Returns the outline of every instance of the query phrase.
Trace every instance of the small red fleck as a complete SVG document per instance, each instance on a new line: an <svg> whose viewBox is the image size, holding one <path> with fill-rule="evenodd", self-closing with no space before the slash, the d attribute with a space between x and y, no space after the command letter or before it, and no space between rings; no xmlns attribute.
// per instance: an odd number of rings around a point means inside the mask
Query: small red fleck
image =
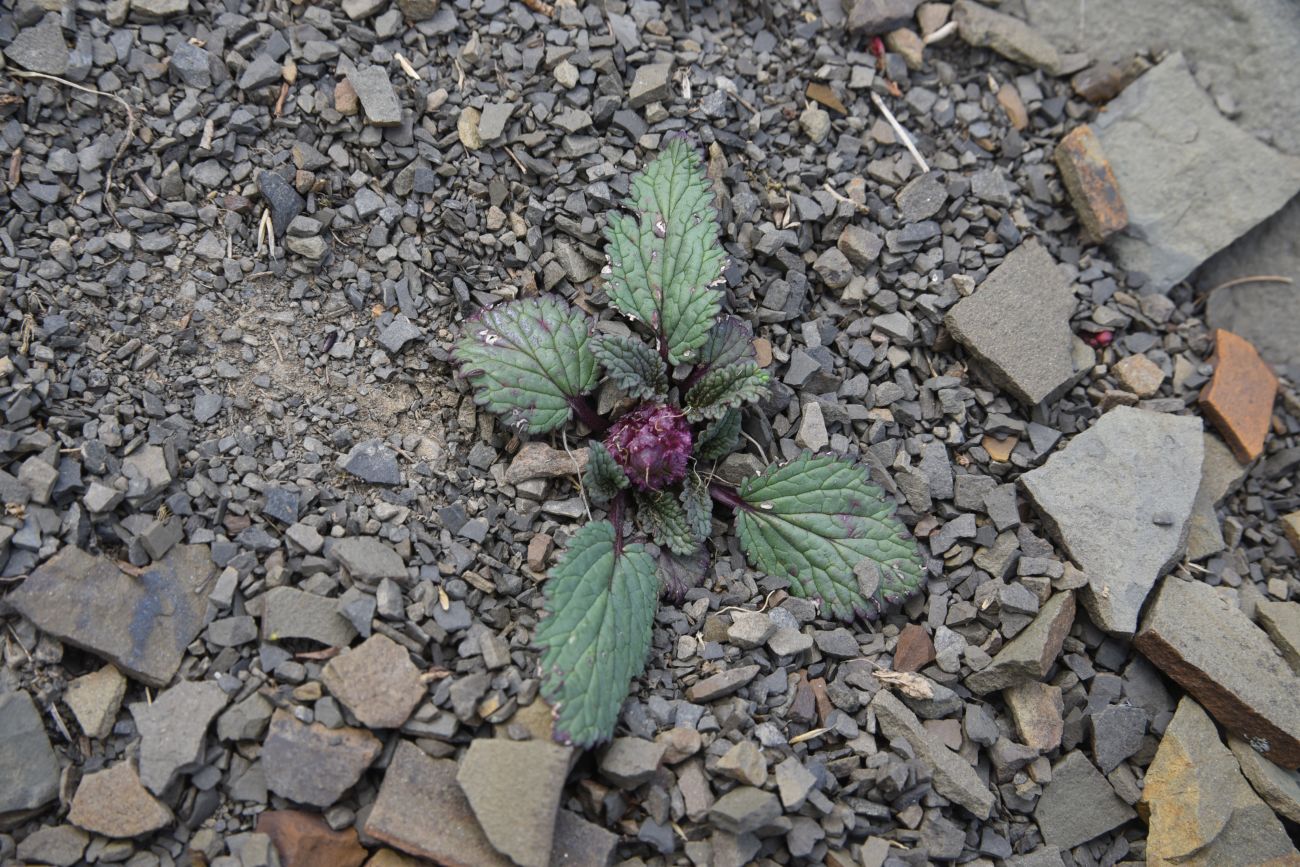
<svg viewBox="0 0 1300 867"><path fill-rule="evenodd" d="M1109 330L1105 330L1091 335L1086 338L1086 342L1095 349L1101 349L1111 344L1114 338L1113 332Z"/></svg>
<svg viewBox="0 0 1300 867"><path fill-rule="evenodd" d="M873 36L870 41L869 46L869 51L875 58L879 59L883 57L885 53L885 47L882 39L878 36Z"/></svg>

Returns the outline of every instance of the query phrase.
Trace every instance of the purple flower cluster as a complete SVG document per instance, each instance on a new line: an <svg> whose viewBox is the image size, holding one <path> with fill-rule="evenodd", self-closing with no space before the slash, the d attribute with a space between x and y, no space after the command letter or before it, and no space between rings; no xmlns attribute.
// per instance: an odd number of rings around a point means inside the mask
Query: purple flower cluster
<svg viewBox="0 0 1300 867"><path fill-rule="evenodd" d="M623 469L632 483L641 490L658 491L684 478L688 459L692 450L692 437L690 427L681 409L661 404L646 403L621 417L611 426L605 440L605 445L613 458Z"/></svg>

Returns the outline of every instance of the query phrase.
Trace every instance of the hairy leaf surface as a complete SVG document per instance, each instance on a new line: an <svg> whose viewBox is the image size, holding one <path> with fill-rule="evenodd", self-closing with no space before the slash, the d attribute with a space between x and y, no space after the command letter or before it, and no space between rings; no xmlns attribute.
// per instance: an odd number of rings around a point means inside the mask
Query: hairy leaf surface
<svg viewBox="0 0 1300 867"><path fill-rule="evenodd" d="M546 432L564 424L571 416L569 399L589 392L597 385L599 369L590 345L588 318L556 297L545 296L499 304L482 311L465 324L465 333L453 351L463 373L475 389L475 403L502 417L508 425L534 433Z"/></svg>
<svg viewBox="0 0 1300 867"><path fill-rule="evenodd" d="M709 493L707 482L700 476L691 472L686 478L679 498L685 515L688 530L697 542L708 539L712 528L712 499Z"/></svg>
<svg viewBox="0 0 1300 867"><path fill-rule="evenodd" d="M593 440L588 445L589 457L588 464L583 480L586 491L598 504L604 504L613 498L618 492L628 486L629 481L624 471L612 457L602 442Z"/></svg>
<svg viewBox="0 0 1300 867"><path fill-rule="evenodd" d="M724 415L728 410L736 408L747 402L758 400L767 393L769 374L752 361L743 361L738 363L712 368L692 386L685 396L684 405L688 420L697 421L705 418L716 419Z"/></svg>
<svg viewBox="0 0 1300 867"><path fill-rule="evenodd" d="M739 495L748 508L737 509L737 532L742 547L754 565L776 577L788 577L795 596L822 598L833 615L845 620L858 616L874 616L888 603L902 598L918 587L923 579L923 564L917 546L894 513L895 505L868 479L866 468L854 462L832 456L814 457L808 452L783 465L772 465L740 486ZM855 567L868 560L879 580L872 589Z"/></svg>
<svg viewBox="0 0 1300 867"><path fill-rule="evenodd" d="M636 213L611 216L607 227L609 272L606 288L612 303L627 316L648 323L665 343L670 363L693 360L721 309L721 292L712 286L721 274L724 258L711 185L703 172L700 156L683 138L674 138L664 148L660 155L633 179L627 206Z"/></svg>
<svg viewBox="0 0 1300 867"><path fill-rule="evenodd" d="M695 365L706 367L719 367L754 358L753 334L749 325L735 315L727 315L720 318L711 329L705 342L699 352Z"/></svg>
<svg viewBox="0 0 1300 867"><path fill-rule="evenodd" d="M686 554L696 549L699 541L693 532L682 504L671 490L670 491L638 492L636 496L637 518L641 526L654 540L656 544L663 546L678 554Z"/></svg>
<svg viewBox="0 0 1300 867"><path fill-rule="evenodd" d="M669 383L664 363L656 352L639 339L615 335L609 335L594 341L592 348L597 359L618 387L631 397L647 400L662 398L667 394Z"/></svg>
<svg viewBox="0 0 1300 867"><path fill-rule="evenodd" d="M585 748L610 739L632 680L643 671L651 640L651 629L658 602L659 582L655 559L640 545L627 545L617 551L615 528L608 520L587 524L573 538L546 582L545 614L534 640L543 650L541 662L541 694L555 710L554 736L562 742Z"/></svg>
<svg viewBox="0 0 1300 867"><path fill-rule="evenodd" d="M742 426L742 416L740 410L734 408L728 410L704 428L696 442L696 455L703 460L714 460L722 458L736 450L738 445Z"/></svg>

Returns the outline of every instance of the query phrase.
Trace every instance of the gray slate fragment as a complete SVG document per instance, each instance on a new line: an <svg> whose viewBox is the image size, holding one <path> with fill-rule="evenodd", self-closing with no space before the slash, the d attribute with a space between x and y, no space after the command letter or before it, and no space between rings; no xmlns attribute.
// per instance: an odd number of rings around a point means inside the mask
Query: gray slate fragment
<svg viewBox="0 0 1300 867"><path fill-rule="evenodd" d="M1109 242L1121 265L1148 278L1147 289L1162 292L1190 274L1196 267L1278 210L1300 190L1300 159L1280 154L1223 117L1193 77L1182 54L1175 52L1124 90L1092 124L1119 183L1129 215L1129 226Z"/></svg>
<svg viewBox="0 0 1300 867"><path fill-rule="evenodd" d="M189 7L189 0L130 0L131 11L142 13L148 16L157 17L167 17L185 13Z"/></svg>
<svg viewBox="0 0 1300 867"><path fill-rule="evenodd" d="M600 760L600 770L604 776L623 788L634 788L650 779L658 768L667 747L666 743L651 741L634 737L620 737L613 740L606 749Z"/></svg>
<svg viewBox="0 0 1300 867"><path fill-rule="evenodd" d="M264 54L260 54L251 61L241 74L238 85L241 90L248 91L266 87L279 81L283 75L281 64L272 58Z"/></svg>
<svg viewBox="0 0 1300 867"><path fill-rule="evenodd" d="M401 483L401 474L396 454L378 438L371 438L355 445L340 461L341 468L364 481L372 484L397 485Z"/></svg>
<svg viewBox="0 0 1300 867"><path fill-rule="evenodd" d="M1300 767L1300 690L1296 689L1297 676L1282 658L1275 644L1237 606L1229 603L1212 587L1200 581L1187 581L1172 575L1166 578L1147 612L1134 644L1149 660L1185 689L1228 730L1242 736L1274 763L1292 769Z"/></svg>
<svg viewBox="0 0 1300 867"><path fill-rule="evenodd" d="M45 632L112 662L118 669L152 687L166 686L176 672L186 649L203 628L203 620L214 569L207 545L179 545L137 577L127 575L108 559L91 555L70 545L38 567L24 583L7 597L7 602Z"/></svg>
<svg viewBox="0 0 1300 867"><path fill-rule="evenodd" d="M344 567L353 579L366 582L376 582L386 577L403 583L407 580L407 569L400 555L390 546L374 537L362 536L336 540L329 549L329 556Z"/></svg>
<svg viewBox="0 0 1300 867"><path fill-rule="evenodd" d="M739 667L718 673L696 683L687 690L687 697L691 702L706 703L730 695L743 687L753 680L760 670L758 664Z"/></svg>
<svg viewBox="0 0 1300 867"><path fill-rule="evenodd" d="M846 28L851 33L858 33L864 35L880 35L910 24L920 0L842 0L843 7L847 14Z"/></svg>
<svg viewBox="0 0 1300 867"><path fill-rule="evenodd" d="M572 750L545 739L518 741L494 738L480 738L473 741L460 762L456 778L489 842L500 852L522 867L545 867L549 864L557 815Z"/></svg>
<svg viewBox="0 0 1300 867"><path fill-rule="evenodd" d="M486 145L503 136L507 123L515 108L513 103L490 102L484 105L480 118L478 128L480 137Z"/></svg>
<svg viewBox="0 0 1300 867"><path fill-rule="evenodd" d="M1077 301L1066 277L1052 257L1037 241L1029 240L1008 255L971 296L961 300L945 317L945 324L955 337L975 356L988 377L1026 403L1035 404L1058 397L1070 386L1076 373L1072 355L1073 336L1068 323Z"/></svg>
<svg viewBox="0 0 1300 867"><path fill-rule="evenodd" d="M1100 771L1107 775L1124 760L1135 753L1141 747L1147 724L1147 713L1141 708L1114 704L1091 716L1093 757Z"/></svg>
<svg viewBox="0 0 1300 867"><path fill-rule="evenodd" d="M709 818L718 828L733 834L742 834L757 831L777 819L782 813L781 803L775 794L750 786L738 786L719 798L710 809Z"/></svg>
<svg viewBox="0 0 1300 867"><path fill-rule="evenodd" d="M277 237L283 237L288 226L305 208L305 201L289 182L275 172L261 171L256 178L257 187L271 213L272 227Z"/></svg>
<svg viewBox="0 0 1300 867"><path fill-rule="evenodd" d="M1135 811L1117 796L1110 784L1082 753L1076 750L1068 754L1052 767L1052 780L1046 787L1033 814L1046 843L1065 849L1072 848L1106 833L1136 817Z"/></svg>
<svg viewBox="0 0 1300 867"><path fill-rule="evenodd" d="M90 834L68 823L63 825L41 827L29 835L18 845L16 855L20 861L57 867L71 867L82 862L82 857L90 841Z"/></svg>
<svg viewBox="0 0 1300 867"><path fill-rule="evenodd" d="M940 212L948 197L947 190L935 171L917 176L900 189L895 199L904 224L926 220Z"/></svg>
<svg viewBox="0 0 1300 867"><path fill-rule="evenodd" d="M648 104L666 99L671 94L672 72L672 63L654 63L643 65L637 69L629 89L628 101L631 108L638 109Z"/></svg>
<svg viewBox="0 0 1300 867"><path fill-rule="evenodd" d="M973 768L966 760L943 744L935 734L923 727L915 714L887 689L881 689L869 703L886 738L905 740L912 748L918 759L933 770L933 788L938 794L964 807L979 818L984 819L990 815L995 798Z"/></svg>
<svg viewBox="0 0 1300 867"><path fill-rule="evenodd" d="M141 737L138 765L139 780L153 793L161 796L180 774L197 770L202 759L205 735L211 722L227 703L227 696L220 686L211 681L183 681L159 694L152 702L136 702L129 707Z"/></svg>
<svg viewBox="0 0 1300 867"><path fill-rule="evenodd" d="M1245 741L1230 733L1227 743L1244 775L1261 798L1281 816L1293 822L1300 823L1300 772L1281 768L1263 757Z"/></svg>
<svg viewBox="0 0 1300 867"><path fill-rule="evenodd" d="M355 628L337 612L337 600L289 587L278 587L269 591L263 598L264 608L261 619L261 634L265 641L277 641L294 638L306 638L328 646L346 647L356 635Z"/></svg>
<svg viewBox="0 0 1300 867"><path fill-rule="evenodd" d="M1055 660L1074 621L1075 609L1074 593L1067 591L1056 594L1044 603L1035 619L1000 650L988 666L969 675L966 680L967 687L976 693L985 694L1043 678Z"/></svg>
<svg viewBox="0 0 1300 867"><path fill-rule="evenodd" d="M1288 601L1259 600L1255 607L1255 616L1259 625L1270 637L1294 672L1300 677L1300 603Z"/></svg>
<svg viewBox="0 0 1300 867"><path fill-rule="evenodd" d="M1225 545L1216 509L1245 477L1248 468L1241 465L1228 447L1219 437L1207 432L1203 436L1203 458L1201 479L1194 503L1190 520L1186 554L1188 560L1197 561L1223 550Z"/></svg>
<svg viewBox="0 0 1300 867"><path fill-rule="evenodd" d="M1082 599L1097 626L1115 635L1133 635L1142 605L1158 577L1174 565L1183 554L1192 506L1200 483L1203 443L1201 421L1196 417L1168 415L1129 407L1116 407L1054 454L1044 465L1021 476L1020 482L1050 531L1089 579Z"/></svg>
<svg viewBox="0 0 1300 867"><path fill-rule="evenodd" d="M400 352L407 343L420 338L423 334L420 328L413 324L407 316L399 314L386 326L379 332L378 341L390 355L395 355Z"/></svg>
<svg viewBox="0 0 1300 867"><path fill-rule="evenodd" d="M69 51L63 37L59 16L55 14L47 14L36 26L23 28L3 52L9 61L30 71L59 76L64 75L68 68Z"/></svg>
<svg viewBox="0 0 1300 867"><path fill-rule="evenodd" d="M26 691L0 693L0 820L10 813L22 813L36 809L53 800L58 794L60 771L59 763L46 734L41 714Z"/></svg>
<svg viewBox="0 0 1300 867"><path fill-rule="evenodd" d="M348 80L352 85L369 123L378 126L399 126L402 121L402 109L396 93L393 87L387 71L382 67L367 65L356 69L348 75Z"/></svg>
<svg viewBox="0 0 1300 867"><path fill-rule="evenodd" d="M1005 13L996 11L971 0L958 0L953 9L952 18L958 25L959 36L971 46L990 48L1010 60L1039 68L1054 74L1061 64L1060 54L1051 41L1019 19Z"/></svg>
<svg viewBox="0 0 1300 867"><path fill-rule="evenodd" d="M277 710L273 715L261 756L269 789L284 798L322 808L330 807L357 782L383 749L380 740L366 730L347 727L329 729L318 723L306 726L286 710Z"/></svg>

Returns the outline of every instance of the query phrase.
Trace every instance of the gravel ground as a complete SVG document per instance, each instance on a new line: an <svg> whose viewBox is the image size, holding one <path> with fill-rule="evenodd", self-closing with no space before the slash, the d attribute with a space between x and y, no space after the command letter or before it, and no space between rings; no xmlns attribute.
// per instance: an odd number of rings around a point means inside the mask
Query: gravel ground
<svg viewBox="0 0 1300 867"><path fill-rule="evenodd" d="M1300 360L1294 243L1300 171L1289 126L1269 136L1254 98L1243 130L1230 94L1197 78L1198 45L1177 26L1150 32L1111 67L1050 41L1002 8L892 0L732 3L348 0L335 4L198 0L21 0L0 10L0 414L0 864L396 865L401 864L1014 864L1220 863L1300 863L1300 573ZM718 519L709 580L657 616L652 654L609 747L581 755L551 742L531 645L546 571L587 513L562 441L524 443L478 410L447 362L460 322L481 305L552 290L619 328L600 288L604 220L668 132L697 140L719 197L728 309L752 323L773 392L744 422L752 446L719 469L737 478L808 447L861 457L930 561L926 590L873 623L839 624L749 567ZM1265 37L1293 45L1300 23L1277 10Z"/></svg>

